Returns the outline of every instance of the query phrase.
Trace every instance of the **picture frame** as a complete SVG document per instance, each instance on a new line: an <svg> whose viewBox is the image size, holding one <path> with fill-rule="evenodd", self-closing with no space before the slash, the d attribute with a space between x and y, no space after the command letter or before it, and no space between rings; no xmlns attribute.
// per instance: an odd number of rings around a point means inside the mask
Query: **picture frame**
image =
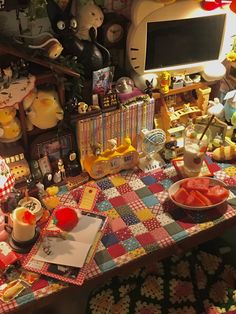
<svg viewBox="0 0 236 314"><path fill-rule="evenodd" d="M227 128L227 124L216 117L215 117L209 127L209 129L211 133L211 140L213 140L217 135L222 136L222 140L224 141L226 134ZM207 115L202 116L196 117L195 122L196 123L204 126L208 126L207 125L211 117Z"/></svg>

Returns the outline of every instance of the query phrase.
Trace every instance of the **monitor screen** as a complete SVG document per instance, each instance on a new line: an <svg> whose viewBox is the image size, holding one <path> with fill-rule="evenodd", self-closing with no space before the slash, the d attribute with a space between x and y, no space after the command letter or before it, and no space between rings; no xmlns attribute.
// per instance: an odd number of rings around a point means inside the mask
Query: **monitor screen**
<svg viewBox="0 0 236 314"><path fill-rule="evenodd" d="M147 22L147 29L146 55L145 66L145 70L157 69L181 65L201 62L213 60L217 60L219 57L225 22L225 14L210 16L167 21L153 22Z"/></svg>

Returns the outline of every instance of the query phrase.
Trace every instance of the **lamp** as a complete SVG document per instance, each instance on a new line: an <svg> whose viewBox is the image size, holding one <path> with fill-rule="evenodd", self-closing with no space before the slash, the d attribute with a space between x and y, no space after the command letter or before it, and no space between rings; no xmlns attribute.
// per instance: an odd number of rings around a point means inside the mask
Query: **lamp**
<svg viewBox="0 0 236 314"><path fill-rule="evenodd" d="M6 201L8 197L14 186L15 180L13 174L11 174L10 170L5 161L1 156L0 159L0 209L4 209L4 204ZM4 215L3 217L1 210L0 212L0 241L3 241L7 239L8 233L5 231L4 226Z"/></svg>

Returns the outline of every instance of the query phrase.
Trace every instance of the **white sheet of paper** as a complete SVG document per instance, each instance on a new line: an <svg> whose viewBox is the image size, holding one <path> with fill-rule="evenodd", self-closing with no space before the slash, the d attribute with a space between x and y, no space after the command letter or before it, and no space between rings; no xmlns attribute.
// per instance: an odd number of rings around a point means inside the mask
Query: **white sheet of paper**
<svg viewBox="0 0 236 314"><path fill-rule="evenodd" d="M49 250L44 250L45 244L43 241L37 253L34 257L34 259L50 263L81 268L83 266L90 248L90 244L83 243L75 241L65 240L58 238L53 238L51 237L47 239L50 246ZM50 255L46 254L50 249Z"/></svg>
<svg viewBox="0 0 236 314"><path fill-rule="evenodd" d="M98 218L84 215L82 215L77 225L73 230L69 232L70 238L72 240L81 242L86 243L92 245L96 236L96 235L99 230L101 226L102 220Z"/></svg>

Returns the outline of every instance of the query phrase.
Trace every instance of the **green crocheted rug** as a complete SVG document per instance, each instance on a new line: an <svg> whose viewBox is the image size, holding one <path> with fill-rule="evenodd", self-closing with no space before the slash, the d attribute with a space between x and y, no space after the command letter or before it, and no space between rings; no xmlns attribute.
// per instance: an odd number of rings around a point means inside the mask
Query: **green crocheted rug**
<svg viewBox="0 0 236 314"><path fill-rule="evenodd" d="M175 256L160 262L153 264L152 267L142 269L133 273L128 277L115 277L105 285L93 292L90 297L86 313L97 314L119 313L124 314L129 313L136 314L216 314L236 310L236 270L231 266L224 264L221 258L215 255L202 251L195 251L180 257Z"/></svg>

